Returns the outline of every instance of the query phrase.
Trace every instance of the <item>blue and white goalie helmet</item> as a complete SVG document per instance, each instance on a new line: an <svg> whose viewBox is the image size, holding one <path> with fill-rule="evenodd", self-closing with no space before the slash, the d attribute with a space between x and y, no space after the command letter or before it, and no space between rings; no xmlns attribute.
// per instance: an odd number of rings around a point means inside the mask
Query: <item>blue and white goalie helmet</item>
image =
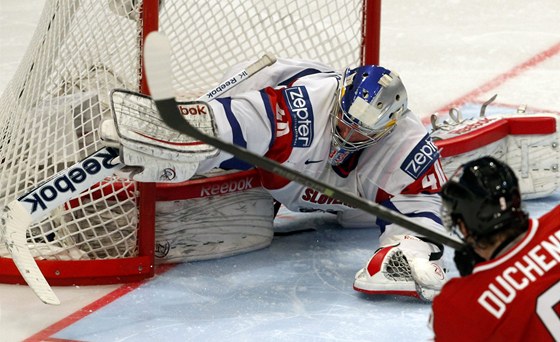
<svg viewBox="0 0 560 342"><path fill-rule="evenodd" d="M389 134L394 128L398 120L407 109L407 92L400 78L396 73L379 66L371 65L367 65L345 70L339 94L339 110L333 113L332 124L333 140L329 160L332 165L337 165L341 163L352 153L370 146Z"/></svg>

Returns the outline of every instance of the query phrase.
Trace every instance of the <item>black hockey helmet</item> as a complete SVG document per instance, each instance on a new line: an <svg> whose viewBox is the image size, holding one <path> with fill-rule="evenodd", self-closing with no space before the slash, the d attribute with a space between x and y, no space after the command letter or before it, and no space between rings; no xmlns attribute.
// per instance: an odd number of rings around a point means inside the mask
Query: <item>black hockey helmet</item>
<svg viewBox="0 0 560 342"><path fill-rule="evenodd" d="M447 229L451 230L457 226L458 220L462 220L471 234L475 237L484 236L508 227L523 226L527 224L528 216L521 208L521 197L517 177L509 166L491 157L483 157L461 165L447 183L443 185L441 193L443 205L442 210L442 218Z"/></svg>

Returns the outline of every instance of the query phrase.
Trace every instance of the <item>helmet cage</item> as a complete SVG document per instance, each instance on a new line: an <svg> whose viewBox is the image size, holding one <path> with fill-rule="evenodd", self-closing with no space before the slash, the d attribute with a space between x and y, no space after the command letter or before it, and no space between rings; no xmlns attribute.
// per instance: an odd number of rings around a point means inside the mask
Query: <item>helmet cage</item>
<svg viewBox="0 0 560 342"><path fill-rule="evenodd" d="M353 69L346 68L343 76L338 98L338 106L339 110L332 113L333 148L346 152L354 152L371 146L392 132L398 120L407 108L407 96L405 88L397 74L381 67L371 65L367 65ZM360 140L351 138L360 136Z"/></svg>

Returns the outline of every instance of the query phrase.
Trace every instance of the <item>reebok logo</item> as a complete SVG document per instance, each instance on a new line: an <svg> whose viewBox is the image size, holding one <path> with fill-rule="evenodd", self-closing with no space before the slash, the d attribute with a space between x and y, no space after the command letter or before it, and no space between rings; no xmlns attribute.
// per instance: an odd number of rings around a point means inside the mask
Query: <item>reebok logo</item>
<svg viewBox="0 0 560 342"><path fill-rule="evenodd" d="M69 192L81 192L83 189L78 186L89 177L113 168L117 165L110 163L113 159L118 157L118 151L112 148L105 148L85 159L68 170L65 170L52 179L42 185L34 191L18 199L20 203L31 207L30 213L32 214L40 210L42 211L46 209L49 202L55 201L61 193Z"/></svg>
<svg viewBox="0 0 560 342"><path fill-rule="evenodd" d="M254 187L252 183L254 179L253 177L246 177L243 179L237 180L233 180L229 182L207 186L202 187L201 190L200 197L209 196L220 195L239 191L243 191Z"/></svg>
<svg viewBox="0 0 560 342"><path fill-rule="evenodd" d="M204 105L197 104L196 106L193 104L188 105L184 105L178 104L178 108L180 112L183 116L190 115L207 115L207 110L206 112L207 107Z"/></svg>
<svg viewBox="0 0 560 342"><path fill-rule="evenodd" d="M406 158L399 168L413 178L418 179L439 157L439 153L437 148L432 141L430 136L427 133L418 144L413 149Z"/></svg>
<svg viewBox="0 0 560 342"><path fill-rule="evenodd" d="M236 76L232 77L217 87L206 94L210 100L220 95L224 90L228 88L232 85L243 79L248 76L247 72L244 70Z"/></svg>
<svg viewBox="0 0 560 342"><path fill-rule="evenodd" d="M459 135L464 134L468 132L473 131L492 122L496 120L495 118L485 118L478 120L475 122L456 129L449 132L450 133Z"/></svg>
<svg viewBox="0 0 560 342"><path fill-rule="evenodd" d="M297 147L310 147L313 141L314 129L313 125L314 121L314 117L312 108L306 88L302 86L295 86L297 87L286 88L284 91L284 96L292 118L293 136L292 146Z"/></svg>

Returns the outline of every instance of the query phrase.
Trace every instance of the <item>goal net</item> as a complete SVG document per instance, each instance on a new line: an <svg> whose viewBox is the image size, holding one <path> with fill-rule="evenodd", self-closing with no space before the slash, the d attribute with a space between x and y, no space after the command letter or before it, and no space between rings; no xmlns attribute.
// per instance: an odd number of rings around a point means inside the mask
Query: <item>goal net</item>
<svg viewBox="0 0 560 342"><path fill-rule="evenodd" d="M282 0L234 0L230 1L160 0L47 0L33 38L17 71L0 98L0 199L2 207L50 176L80 160L102 147L98 130L100 122L111 115L108 97L112 89L121 88L148 93L142 65L142 42L147 33L158 29L170 38L173 52L172 61L175 88L181 96L194 98L218 83L225 70L241 61L252 59L269 51L280 57L315 59L339 69L364 62L377 64L380 0L310 1ZM129 180L112 177L86 191L27 230L28 243L46 278L53 285L121 282L141 279L153 275L154 256L165 252L167 247L156 240L167 233L159 228L167 223L197 223L196 216L187 216L199 208L214 208L203 203L220 194L200 194L195 201L187 194L190 185L138 184ZM22 282L2 242L0 246L0 282ZM272 215L266 210L264 214L251 220L256 225L271 226ZM181 221L174 215L181 211L174 206L179 200L187 210ZM232 180L220 176L215 186L223 188ZM269 199L259 192L256 197L263 201ZM227 209L229 213L236 210L234 206ZM200 182L213 182L211 177ZM203 233L197 231L193 238Z"/></svg>

